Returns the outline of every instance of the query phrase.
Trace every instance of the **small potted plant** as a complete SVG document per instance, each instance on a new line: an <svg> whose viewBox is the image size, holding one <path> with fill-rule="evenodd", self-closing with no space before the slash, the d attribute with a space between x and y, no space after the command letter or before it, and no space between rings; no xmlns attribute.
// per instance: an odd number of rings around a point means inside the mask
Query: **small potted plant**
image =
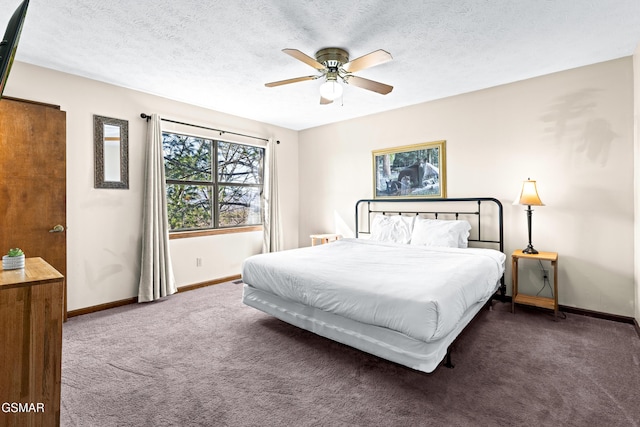
<svg viewBox="0 0 640 427"><path fill-rule="evenodd" d="M25 264L25 257L24 253L21 249L17 248L11 248L7 254L3 256L2 260L3 270L17 269L24 268Z"/></svg>

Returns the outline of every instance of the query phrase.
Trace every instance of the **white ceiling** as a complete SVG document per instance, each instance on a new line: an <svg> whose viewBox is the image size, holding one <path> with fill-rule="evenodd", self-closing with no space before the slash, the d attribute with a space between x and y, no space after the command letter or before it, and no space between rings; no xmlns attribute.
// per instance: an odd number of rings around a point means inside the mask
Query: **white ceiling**
<svg viewBox="0 0 640 427"><path fill-rule="evenodd" d="M31 0L16 59L21 61L122 86L296 130L334 122L630 55L640 40L640 0L358 0L349 2L340 0ZM353 59L380 48L392 53L394 60L355 74L395 86L393 91L385 96L351 86L346 87L342 103L319 106L319 79L267 89L263 83L314 74L316 70L281 52L283 48L296 48L310 56L323 47L344 47ZM4 26L20 0L0 0L0 27Z"/></svg>

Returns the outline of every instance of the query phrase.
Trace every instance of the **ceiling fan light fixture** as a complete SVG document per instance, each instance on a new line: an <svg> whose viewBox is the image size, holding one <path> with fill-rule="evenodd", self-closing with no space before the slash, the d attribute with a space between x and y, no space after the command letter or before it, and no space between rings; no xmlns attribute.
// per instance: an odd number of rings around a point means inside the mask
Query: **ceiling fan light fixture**
<svg viewBox="0 0 640 427"><path fill-rule="evenodd" d="M332 101L337 99L341 97L343 93L343 87L335 80L328 80L320 86L320 95L324 98Z"/></svg>
<svg viewBox="0 0 640 427"><path fill-rule="evenodd" d="M267 83L265 87L275 87L299 82L324 78L325 82L319 87L321 96L320 105L326 105L343 96L344 87L339 83L340 79L344 83L384 95L392 92L393 86L353 75L353 73L393 60L391 56L387 51L379 49L349 62L348 52L342 48L330 47L316 51L315 59L296 49L284 48L283 52L315 69L321 74L293 78Z"/></svg>

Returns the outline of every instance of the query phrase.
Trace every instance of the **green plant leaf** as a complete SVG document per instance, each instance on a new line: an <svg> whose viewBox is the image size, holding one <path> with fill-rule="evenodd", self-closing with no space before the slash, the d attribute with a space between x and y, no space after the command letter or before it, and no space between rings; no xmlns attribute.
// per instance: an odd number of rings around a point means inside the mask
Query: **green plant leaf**
<svg viewBox="0 0 640 427"><path fill-rule="evenodd" d="M12 248L9 250L7 255L10 257L18 257L24 255L24 252L19 248Z"/></svg>

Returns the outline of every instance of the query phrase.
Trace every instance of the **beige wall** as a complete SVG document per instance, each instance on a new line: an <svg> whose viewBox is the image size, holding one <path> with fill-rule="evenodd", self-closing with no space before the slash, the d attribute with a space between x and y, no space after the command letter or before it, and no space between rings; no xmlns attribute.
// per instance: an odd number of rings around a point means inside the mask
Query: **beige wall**
<svg viewBox="0 0 640 427"><path fill-rule="evenodd" d="M114 86L22 63L15 62L3 95L59 105L67 114L67 177L68 309L72 310L137 296L141 233L142 179L144 171L144 143L147 123L139 117L140 113L157 113L168 118L264 137L272 137L283 142L278 146L278 163L283 166L279 178L281 198L283 202L283 223L290 225L285 232L285 247L297 247L298 197L297 132ZM171 241L175 274L179 286L207 281L239 274L241 261L250 255L261 251L261 233L243 233L239 234L175 240ZM130 190L93 189L93 137L92 118L94 114L129 120ZM196 258L202 258L202 267L196 267Z"/></svg>
<svg viewBox="0 0 640 427"><path fill-rule="evenodd" d="M506 253L526 245L526 217L522 206L510 205L522 179L537 179L544 207L534 208L533 241L536 248L560 252L560 304L638 318L638 297L634 290L634 202L633 69L630 57L299 132L293 131L17 62L9 79L4 95L61 105L67 113L67 198L69 310L136 296L137 291L145 122L139 118L139 112L158 112L163 116L281 140L279 148L280 181L286 248L309 245L309 233L336 231L348 235L353 229L353 206L356 200L372 196L371 150L443 139L447 141L448 196L493 196L505 204ZM236 237L229 235L171 241L178 284L185 285L237 274L243 258L260 250L260 233L248 233ZM92 114L97 114L130 120L130 190L98 190L93 188ZM203 258L203 267L195 268L195 258ZM536 291L541 283L532 283L530 287Z"/></svg>
<svg viewBox="0 0 640 427"><path fill-rule="evenodd" d="M448 197L489 196L498 198L505 206L505 247L508 254L525 246L527 239L526 215L522 206L511 205L523 179L536 179L541 197L546 206L535 208L533 219L533 244L539 250L559 252L559 302L564 305L628 316L634 316L634 281L633 126L632 61L629 57L365 117L301 131L299 136L300 180L300 246L308 246L308 234L335 231L348 235L353 231L353 206L358 199L372 197L372 150L446 139ZM540 277L539 282L529 284L534 293L543 284ZM506 278L510 285L511 273L508 267Z"/></svg>

